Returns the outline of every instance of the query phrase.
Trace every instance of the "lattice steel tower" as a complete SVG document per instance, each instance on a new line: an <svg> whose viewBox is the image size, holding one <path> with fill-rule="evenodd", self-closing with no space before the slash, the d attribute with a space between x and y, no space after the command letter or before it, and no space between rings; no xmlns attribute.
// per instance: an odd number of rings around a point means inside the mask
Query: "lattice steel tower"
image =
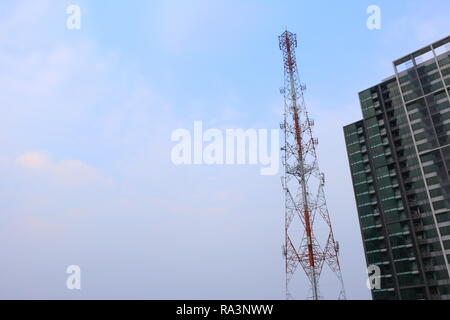
<svg viewBox="0 0 450 320"><path fill-rule="evenodd" d="M324 270L325 264L337 278L336 284L339 288L338 299L346 299L345 291L338 258L339 246L334 238L326 202L324 191L325 178L319 169L316 151L318 140L314 138L312 129L315 124L309 117L306 107L304 97L305 86L301 84L295 55L295 49L297 45L296 35L286 30L279 38L280 49L283 51L285 82L285 87L281 90L285 98L284 122L280 126L284 130L283 163L286 171L282 181L285 197L285 243L283 249L286 265L286 299L292 299L290 285L300 265L311 285L309 298L316 300L320 299L319 280Z"/></svg>

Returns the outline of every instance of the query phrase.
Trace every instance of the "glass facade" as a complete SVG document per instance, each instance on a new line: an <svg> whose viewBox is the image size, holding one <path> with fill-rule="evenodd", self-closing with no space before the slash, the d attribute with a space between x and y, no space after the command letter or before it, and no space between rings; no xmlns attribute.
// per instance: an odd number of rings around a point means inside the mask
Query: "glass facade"
<svg viewBox="0 0 450 320"><path fill-rule="evenodd" d="M450 81L450 41L449 37L394 62L395 75L378 85L359 93L363 119L345 127L344 131L367 264L380 266L381 272L381 288L372 290L373 299L450 299Z"/></svg>

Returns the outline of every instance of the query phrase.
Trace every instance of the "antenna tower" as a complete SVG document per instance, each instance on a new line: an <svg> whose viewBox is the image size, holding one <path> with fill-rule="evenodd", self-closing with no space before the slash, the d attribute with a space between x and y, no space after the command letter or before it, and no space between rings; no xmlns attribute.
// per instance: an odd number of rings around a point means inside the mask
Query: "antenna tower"
<svg viewBox="0 0 450 320"><path fill-rule="evenodd" d="M313 135L314 122L309 116L305 105L304 94L306 88L300 81L295 52L297 45L296 35L286 30L279 38L279 45L283 53L285 82L281 93L284 94L285 102L284 122L281 123L281 128L284 132L284 145L282 149L285 173L282 179L282 183L285 196L285 243L283 247L283 253L285 257L286 279L286 299L293 299L291 288L294 276L300 273L302 268L310 285L309 299L317 300L321 298L319 287L319 281L323 273L325 265L336 276L339 288L338 299L346 299L344 286L339 261L339 244L335 241L324 192L325 176L319 169L316 149L319 141Z"/></svg>

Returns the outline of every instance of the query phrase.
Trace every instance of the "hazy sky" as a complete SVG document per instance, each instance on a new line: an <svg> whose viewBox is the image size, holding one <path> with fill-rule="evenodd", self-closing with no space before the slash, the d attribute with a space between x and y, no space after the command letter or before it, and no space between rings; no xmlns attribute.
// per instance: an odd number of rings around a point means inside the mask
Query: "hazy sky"
<svg viewBox="0 0 450 320"><path fill-rule="evenodd" d="M328 204L341 250L341 262L348 298L366 299L371 297L365 286L365 262L345 149L342 127L361 118L357 93L392 75L392 60L450 34L450 4L447 0L361 1L268 1L192 0L188 1L2 0L0 7L0 298L46 298L231 299L284 299L284 266L282 254L284 219L284 201L279 176L262 176L256 166L173 166L170 157L172 131L178 128L192 129L194 120L201 120L209 128L278 128L282 117L283 101L278 89L283 85L282 57L278 47L278 36L287 27L299 36L298 58L301 75L308 88L306 97L311 116L315 119L321 168L326 174ZM82 271L82 291L69 291L66 287L66 267L79 264ZM79 5L82 12L82 30L66 30L66 7L71 4ZM366 28L366 8L374 3L382 9L382 29L371 31Z"/></svg>

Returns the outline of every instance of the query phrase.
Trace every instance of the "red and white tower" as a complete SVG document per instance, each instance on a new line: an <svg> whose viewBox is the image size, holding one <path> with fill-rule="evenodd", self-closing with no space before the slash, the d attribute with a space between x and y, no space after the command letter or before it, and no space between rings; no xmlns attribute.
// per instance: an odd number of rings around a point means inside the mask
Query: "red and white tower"
<svg viewBox="0 0 450 320"><path fill-rule="evenodd" d="M325 177L319 169L316 151L318 140L312 136L314 123L309 117L306 107L304 97L305 86L301 84L296 61L295 50L297 46L296 35L286 30L279 38L280 49L283 51L285 82L285 87L281 90L285 98L285 106L284 121L280 126L284 130L283 163L286 171L282 181L285 197L285 243L283 249L286 265L286 293L287 299L292 299L292 283L302 269L310 283L310 298L317 300L321 298L319 287L319 281L324 272L324 265L336 276L337 298L346 299L345 291L338 257L339 246L334 237L324 192Z"/></svg>

